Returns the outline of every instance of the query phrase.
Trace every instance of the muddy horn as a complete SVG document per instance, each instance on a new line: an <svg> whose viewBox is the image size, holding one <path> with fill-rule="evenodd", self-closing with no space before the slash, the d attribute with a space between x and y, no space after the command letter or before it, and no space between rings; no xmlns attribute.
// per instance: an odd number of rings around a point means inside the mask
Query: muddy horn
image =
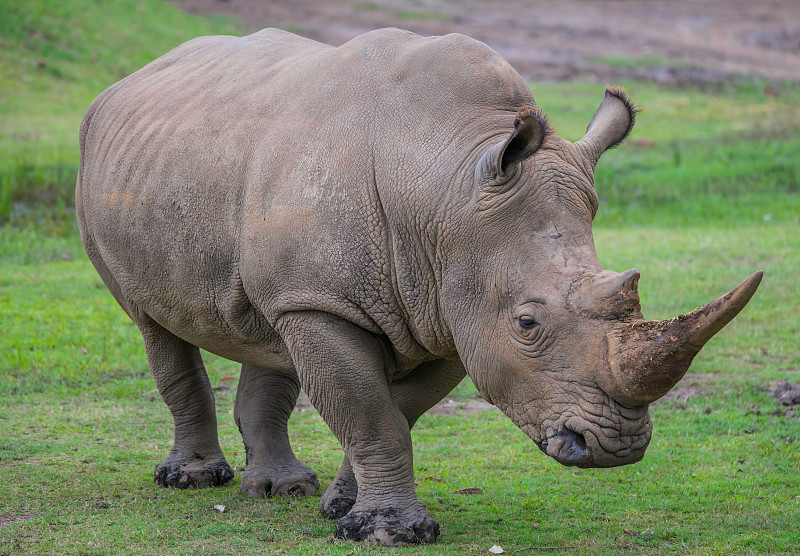
<svg viewBox="0 0 800 556"><path fill-rule="evenodd" d="M628 324L609 335L609 350L611 373L615 392L610 394L621 403L632 406L641 406L652 402L663 396L684 376L694 357L708 340L734 318L748 302L760 284L763 272L757 271L729 293L692 312L669 320L659 321L644 321Z"/></svg>

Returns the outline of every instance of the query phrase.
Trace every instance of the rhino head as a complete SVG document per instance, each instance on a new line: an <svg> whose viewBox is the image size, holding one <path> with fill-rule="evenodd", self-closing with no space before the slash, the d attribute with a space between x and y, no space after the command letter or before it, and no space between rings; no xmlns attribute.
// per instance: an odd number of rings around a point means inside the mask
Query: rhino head
<svg viewBox="0 0 800 556"><path fill-rule="evenodd" d="M609 88L584 137L573 144L554 135L537 108L521 110L507 136L484 151L476 165L470 240L463 242L462 257L468 264L450 268L445 275L445 306L457 348L467 370L482 395L509 416L544 452L563 464L584 467L610 467L640 461L650 440L652 426L647 406L668 392L685 374L698 350L745 306L761 282L759 271L726 295L690 313L663 321L646 321L642 315L637 288L640 275L636 269L620 273L604 270L596 256L591 227L599 202L593 186L593 170L603 152L619 144L633 128L636 110L621 90Z"/></svg>

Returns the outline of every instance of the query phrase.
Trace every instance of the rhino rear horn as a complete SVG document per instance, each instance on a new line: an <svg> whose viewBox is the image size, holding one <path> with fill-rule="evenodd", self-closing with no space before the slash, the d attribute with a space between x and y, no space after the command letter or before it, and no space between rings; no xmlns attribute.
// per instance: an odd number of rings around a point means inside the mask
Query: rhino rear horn
<svg viewBox="0 0 800 556"><path fill-rule="evenodd" d="M614 87L607 86L604 99L598 108L588 127L585 136L575 143L584 159L593 167L597 164L598 160L605 151L618 145L626 138L634 127L636 115L638 111L622 89Z"/></svg>
<svg viewBox="0 0 800 556"><path fill-rule="evenodd" d="M506 139L489 148L481 157L476 167L476 177L481 185L495 185L503 183L512 175L515 168L521 161L533 155L541 146L550 130L548 122L543 113L537 107L528 107L517 112L517 116L514 122L513 129Z"/></svg>
<svg viewBox="0 0 800 556"><path fill-rule="evenodd" d="M638 322L627 324L609 336L609 355L613 386L611 395L621 403L632 406L645 406L665 395L686 373L694 357L707 342L739 313L749 301L761 282L763 272L759 270L727 294L688 314L662 321Z"/></svg>
<svg viewBox="0 0 800 556"><path fill-rule="evenodd" d="M583 282L572 295L572 303L576 305L581 312L593 318L610 319L618 319L628 322L632 320L644 320L642 315L638 292L639 270L631 269L623 273L618 273L607 270L602 271Z"/></svg>

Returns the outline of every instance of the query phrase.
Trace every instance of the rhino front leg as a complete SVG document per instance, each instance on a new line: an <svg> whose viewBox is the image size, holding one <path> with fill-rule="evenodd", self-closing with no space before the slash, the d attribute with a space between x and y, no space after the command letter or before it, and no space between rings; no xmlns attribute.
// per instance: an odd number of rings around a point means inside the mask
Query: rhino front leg
<svg viewBox="0 0 800 556"><path fill-rule="evenodd" d="M357 499L349 513L337 521L336 533L339 538L376 542L389 546L396 546L435 541L440 529L415 494L411 440L408 421L394 402L386 377L383 346L375 336L345 320L324 313L304 312L285 315L279 322L279 329L291 353L303 387L314 405L340 442L352 466L358 485Z"/></svg>
<svg viewBox="0 0 800 556"><path fill-rule="evenodd" d="M136 319L143 337L149 364L160 393L173 416L174 426L174 445L168 456L155 468L154 483L165 487L194 488L228 485L234 475L220 448L218 440L214 396L198 348L184 341L162 327L148 317L143 316Z"/></svg>
<svg viewBox="0 0 800 556"><path fill-rule="evenodd" d="M419 417L440 401L457 386L466 375L465 369L459 361L437 360L422 364L409 376L399 381L390 384L392 398L405 417L410 430ZM332 519L337 519L347 514L355 503L358 491L357 483L349 459L345 456L336 477L331 483L322 497L320 504L320 510L323 516Z"/></svg>
<svg viewBox="0 0 800 556"><path fill-rule="evenodd" d="M315 472L297 460L289 442L287 424L299 394L300 386L296 373L247 366L243 364L234 410L234 417L242 435L246 453L246 466L240 491L254 498L297 496L312 496L320 485Z"/></svg>

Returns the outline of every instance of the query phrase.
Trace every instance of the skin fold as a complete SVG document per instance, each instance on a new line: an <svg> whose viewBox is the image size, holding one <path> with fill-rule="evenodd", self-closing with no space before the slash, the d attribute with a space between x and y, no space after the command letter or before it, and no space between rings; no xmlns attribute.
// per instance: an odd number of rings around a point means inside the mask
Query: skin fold
<svg viewBox="0 0 800 556"><path fill-rule="evenodd" d="M761 279L758 273L720 300L671 321L647 322L640 312L635 269L621 274L602 269L595 252L591 224L598 207L593 170L603 152L621 142L633 127L636 110L621 90L609 88L583 139L572 144L555 135L520 76L488 46L461 35L426 38L395 29L373 31L334 48L274 28L243 37L202 37L183 44L102 93L89 107L80 129L81 162L76 193L77 216L86 251L111 293L140 329L156 384L175 421L175 447L155 471L156 484L185 488L225 485L234 477L218 445L213 396L198 347L243 364L234 414L248 454L241 490L250 497L312 496L320 485L314 472L295 458L286 426L301 387L343 446L344 462L319 503L323 515L337 519L337 536L394 546L435 541L440 529L415 494L410 428L468 373L483 397L506 413L543 451L566 465L589 467L622 465L642 459L652 432L647 406L680 380L700 347L746 304Z"/></svg>

